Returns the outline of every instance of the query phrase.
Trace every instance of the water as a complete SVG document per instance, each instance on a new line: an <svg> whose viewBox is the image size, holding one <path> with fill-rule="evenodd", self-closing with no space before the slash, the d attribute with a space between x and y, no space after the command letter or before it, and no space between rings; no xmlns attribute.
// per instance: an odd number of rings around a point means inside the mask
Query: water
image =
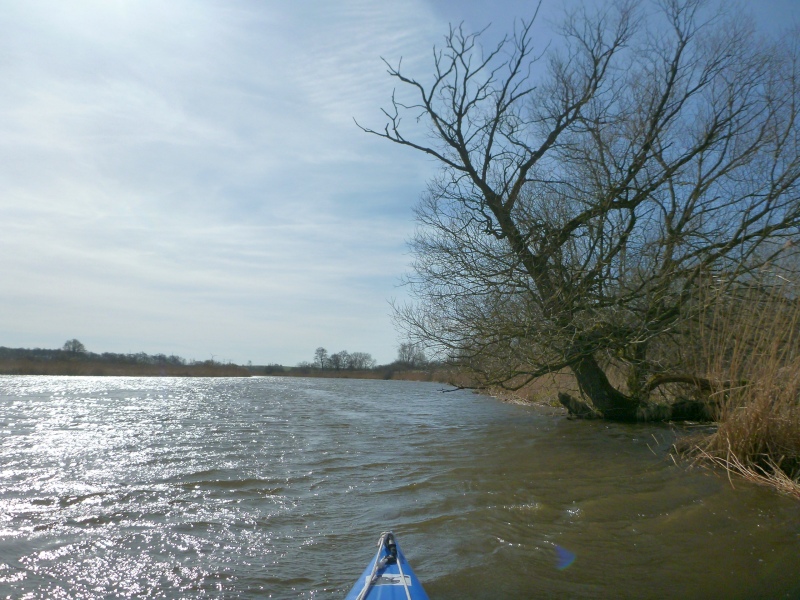
<svg viewBox="0 0 800 600"><path fill-rule="evenodd" d="M0 598L342 598L371 557L380 531L393 529L431 598L800 598L800 503L738 480L733 490L726 478L676 465L665 456L674 434L666 428L569 421L466 392L439 393L439 385L411 382L273 378L209 379L0 377Z"/></svg>

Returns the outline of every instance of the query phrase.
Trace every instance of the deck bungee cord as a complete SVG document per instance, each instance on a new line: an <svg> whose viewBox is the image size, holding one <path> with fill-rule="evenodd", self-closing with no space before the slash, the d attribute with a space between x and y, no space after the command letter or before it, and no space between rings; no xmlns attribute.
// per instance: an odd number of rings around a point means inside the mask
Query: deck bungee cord
<svg viewBox="0 0 800 600"><path fill-rule="evenodd" d="M373 559L348 595L346 600L428 600L428 597L406 560L397 543L392 531L383 531L378 541L378 551Z"/></svg>
<svg viewBox="0 0 800 600"><path fill-rule="evenodd" d="M355 600L364 600L369 591L378 579L378 572L387 565L393 564L397 564L401 580L407 599L412 600L406 577L402 569L402 565L397 555L397 546L395 541L393 532L387 531L381 533L378 543L378 551L375 557L372 571L363 588ZM380 558L385 548L386 554Z"/></svg>

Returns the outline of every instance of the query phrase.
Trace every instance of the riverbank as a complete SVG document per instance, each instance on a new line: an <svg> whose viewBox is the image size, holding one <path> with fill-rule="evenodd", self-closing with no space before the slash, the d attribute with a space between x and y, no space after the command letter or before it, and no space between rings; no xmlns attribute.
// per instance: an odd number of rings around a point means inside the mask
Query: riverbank
<svg viewBox="0 0 800 600"><path fill-rule="evenodd" d="M97 353L88 351L78 339L67 340L64 347L58 349L36 348L11 348L0 345L0 374L7 375L97 376L188 377L248 377L252 373L243 366L211 360L199 361L188 361L180 356L160 354L149 355L143 352L122 354L109 352Z"/></svg>
<svg viewBox="0 0 800 600"><path fill-rule="evenodd" d="M60 360L40 361L25 359L2 359L0 363L0 375L39 375L62 376L88 376L193 377L248 377L252 375L245 367L217 363L209 364L204 363L179 365L171 364L136 364L114 363L74 360Z"/></svg>
<svg viewBox="0 0 800 600"><path fill-rule="evenodd" d="M313 369L297 367L283 367L279 369L265 369L261 367L253 367L249 369L253 375L265 375L281 377L302 377L340 379L396 380L408 381L431 382L449 384L448 377L449 371L442 369L400 369L391 365L365 370L355 370Z"/></svg>
<svg viewBox="0 0 800 600"><path fill-rule="evenodd" d="M787 368L786 361L768 353L747 357L753 382L728 391L726 400L715 421L707 423L688 422L674 425L679 438L670 450L677 459L688 465L724 471L733 485L736 477L771 488L800 500L800 375L800 368ZM557 399L559 391L581 396L576 380L567 372L548 375L538 379L513 392L497 388L489 388L481 391L502 401L537 406L547 413L555 416L568 414ZM440 382L467 387L474 387L468 376L451 372ZM752 368L753 361L760 361L760 371Z"/></svg>
<svg viewBox="0 0 800 600"><path fill-rule="evenodd" d="M446 383L449 377L446 369L409 369L390 365L362 370L309 369L304 367L262 366L246 366L212 361L190 362L177 358L164 360L144 355L115 355L110 358L104 358L100 355L70 355L58 349L41 356L30 357L4 356L0 351L0 375L98 376L157 377L238 377L263 376L349 379L397 380Z"/></svg>

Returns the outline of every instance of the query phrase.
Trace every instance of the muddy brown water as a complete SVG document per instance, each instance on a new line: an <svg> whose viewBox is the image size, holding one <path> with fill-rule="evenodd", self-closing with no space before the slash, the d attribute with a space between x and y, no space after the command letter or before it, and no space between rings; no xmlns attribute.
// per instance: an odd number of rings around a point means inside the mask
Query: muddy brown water
<svg viewBox="0 0 800 600"><path fill-rule="evenodd" d="M0 377L0 598L342 598L362 571L382 530L392 528L431 598L800 598L800 503L749 483L672 463L666 454L677 433L667 427L575 422L467 392L441 393L437 383L278 378L218 379L13 377Z"/></svg>

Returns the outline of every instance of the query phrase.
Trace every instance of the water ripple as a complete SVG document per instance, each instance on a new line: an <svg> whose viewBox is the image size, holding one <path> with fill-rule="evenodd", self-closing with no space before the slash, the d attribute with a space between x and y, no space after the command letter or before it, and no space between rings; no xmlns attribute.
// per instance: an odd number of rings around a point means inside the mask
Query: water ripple
<svg viewBox="0 0 800 600"><path fill-rule="evenodd" d="M800 566L800 514L796 504L755 487L732 491L725 480L681 470L659 456L674 439L670 430L566 422L530 409L467 393L439 394L439 385L409 382L263 378L219 379L0 377L0 598L297 598L342 597L371 557L373 540L381 530L394 527L432 598L620 597L742 597L764 588L792 596Z"/></svg>

